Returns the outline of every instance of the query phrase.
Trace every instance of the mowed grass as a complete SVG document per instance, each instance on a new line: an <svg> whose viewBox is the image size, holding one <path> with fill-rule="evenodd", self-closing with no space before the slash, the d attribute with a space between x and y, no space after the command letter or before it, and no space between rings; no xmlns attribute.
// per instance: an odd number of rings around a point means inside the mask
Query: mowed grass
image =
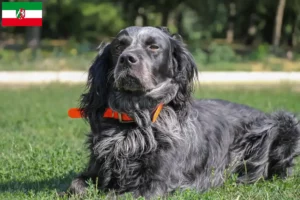
<svg viewBox="0 0 300 200"><path fill-rule="evenodd" d="M66 189L74 176L84 168L88 158L88 153L85 149L85 135L89 130L88 124L79 119L69 119L67 115L68 108L77 106L80 94L84 91L84 86L50 85L24 88L14 87L0 87L0 132L1 136L0 143L0 199L59 199L56 193ZM202 194L192 191L179 192L167 198L176 200L187 199L233 199L237 200L246 199L273 199L300 199L300 163L298 158L294 175L286 180L275 179L271 181L261 180L251 185L238 185L232 180L228 180L225 185ZM287 87L272 87L268 89L224 88L202 86L202 89L197 91L196 96L203 98L220 98L246 104L269 112L279 109L286 109L293 112L300 113L300 92ZM104 194L99 194L91 186L85 199L112 199Z"/></svg>

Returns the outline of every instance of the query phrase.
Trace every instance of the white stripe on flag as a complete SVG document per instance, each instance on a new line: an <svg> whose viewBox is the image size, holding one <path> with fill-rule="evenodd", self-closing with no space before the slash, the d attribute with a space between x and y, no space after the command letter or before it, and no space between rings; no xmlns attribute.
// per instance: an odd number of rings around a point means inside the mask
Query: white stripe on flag
<svg viewBox="0 0 300 200"><path fill-rule="evenodd" d="M42 10L25 10L25 18L42 18ZM16 18L16 10L2 10L2 18Z"/></svg>

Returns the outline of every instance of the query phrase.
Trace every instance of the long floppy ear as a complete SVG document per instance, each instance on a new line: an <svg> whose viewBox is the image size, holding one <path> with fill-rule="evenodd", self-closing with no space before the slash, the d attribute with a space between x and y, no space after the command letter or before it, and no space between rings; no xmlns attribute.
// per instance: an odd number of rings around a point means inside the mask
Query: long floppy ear
<svg viewBox="0 0 300 200"><path fill-rule="evenodd" d="M80 107L82 111L82 115L89 121L93 129L95 125L93 122L99 121L99 114L103 112L107 105L108 95L108 76L111 69L112 71L111 57L110 48L110 44L106 45L99 46L99 53L95 59L89 70L88 74L87 91L86 93L82 94Z"/></svg>
<svg viewBox="0 0 300 200"><path fill-rule="evenodd" d="M198 70L192 55L186 48L183 43L180 35L177 34L172 37L171 41L173 57L173 61L175 78L175 82L179 85L179 89L176 96L171 103L176 111L180 112L180 116L184 118L187 113L186 106L190 103L191 97L194 87L194 82L196 77L198 77Z"/></svg>

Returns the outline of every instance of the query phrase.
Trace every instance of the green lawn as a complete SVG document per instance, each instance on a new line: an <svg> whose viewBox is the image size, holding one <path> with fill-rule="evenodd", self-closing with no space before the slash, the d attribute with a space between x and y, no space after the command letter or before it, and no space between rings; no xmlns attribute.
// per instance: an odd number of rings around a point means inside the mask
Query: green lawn
<svg viewBox="0 0 300 200"><path fill-rule="evenodd" d="M0 199L58 199L56 193L65 190L71 180L85 165L88 153L84 149L85 134L89 130L88 125L81 120L67 118L67 112L68 108L76 106L80 95L83 90L83 86L52 85L39 87L21 88L16 87L10 88L0 87L0 97L0 131L1 135L0 146ZM295 176L291 177L286 180L260 181L251 185L237 185L231 180L227 181L225 185L219 188L211 190L203 194L199 194L193 191L187 191L183 193L179 193L169 198L178 200L183 199L233 199L237 200L246 199L273 199L300 199L300 161L296 166ZM197 97L221 98L247 104L266 111L270 111L284 108L290 111L300 112L300 92L293 91L288 87L264 89L259 90L242 88L238 89L204 87L197 92ZM92 186L86 199L98 199ZM102 198L111 199L102 194Z"/></svg>

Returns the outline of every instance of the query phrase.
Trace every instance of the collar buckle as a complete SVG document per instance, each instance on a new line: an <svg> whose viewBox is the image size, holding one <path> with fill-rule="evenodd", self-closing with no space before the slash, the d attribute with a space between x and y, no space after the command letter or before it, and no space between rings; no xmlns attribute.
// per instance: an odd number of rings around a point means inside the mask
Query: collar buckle
<svg viewBox="0 0 300 200"><path fill-rule="evenodd" d="M135 121L132 120L124 121L122 117L122 114L120 113L118 113L118 119L120 123L131 123Z"/></svg>

